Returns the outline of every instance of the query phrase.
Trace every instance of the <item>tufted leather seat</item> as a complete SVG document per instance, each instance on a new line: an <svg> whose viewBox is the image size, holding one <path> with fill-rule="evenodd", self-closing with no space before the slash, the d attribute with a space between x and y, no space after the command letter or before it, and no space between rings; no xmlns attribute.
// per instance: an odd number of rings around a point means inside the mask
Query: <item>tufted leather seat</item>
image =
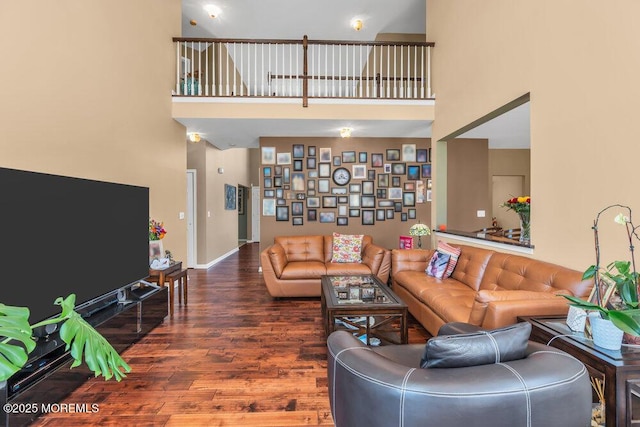
<svg viewBox="0 0 640 427"><path fill-rule="evenodd" d="M347 331L336 331L328 337L328 378L330 405L336 427L411 427L415 426L426 427L583 427L589 425L591 416L591 390L588 372L580 361L557 349L529 341L525 358L507 362L457 368L419 368L425 344L413 344L378 347L367 347ZM456 325L449 330L446 324L440 334L449 335L474 329L456 330Z"/></svg>

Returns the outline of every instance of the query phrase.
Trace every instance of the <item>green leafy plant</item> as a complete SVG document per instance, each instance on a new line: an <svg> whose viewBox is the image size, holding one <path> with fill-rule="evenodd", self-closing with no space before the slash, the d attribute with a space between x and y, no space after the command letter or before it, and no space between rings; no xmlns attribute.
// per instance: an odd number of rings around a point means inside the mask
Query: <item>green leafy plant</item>
<svg viewBox="0 0 640 427"><path fill-rule="evenodd" d="M631 217L632 212L630 207L618 204L609 206L598 213L593 225L595 245L596 263L585 270L583 280L594 279L596 303L586 301L572 296L563 295L569 300L571 305L589 311L598 311L603 318L611 320L618 328L631 335L640 336L640 317L638 284L640 276L636 268L633 238L640 239L637 233L637 228L633 223ZM630 252L631 261L614 261L603 268L600 263L600 249L598 229L598 223L601 214L614 207L625 209L629 215L618 214L614 221L619 224L625 226ZM603 290L614 286L616 299L603 298Z"/></svg>
<svg viewBox="0 0 640 427"><path fill-rule="evenodd" d="M71 294L66 298L58 297L53 304L61 306L61 312L58 316L30 325L29 320L30 313L28 308L11 306L0 304L0 381L5 381L18 372L28 362L28 355L37 347L32 330L46 325L62 323L59 333L60 337L66 344L65 351L69 351L74 360L71 369L82 364L83 359L96 376L102 376L107 380L114 378L119 382L131 369L107 340L75 311L76 294Z"/></svg>

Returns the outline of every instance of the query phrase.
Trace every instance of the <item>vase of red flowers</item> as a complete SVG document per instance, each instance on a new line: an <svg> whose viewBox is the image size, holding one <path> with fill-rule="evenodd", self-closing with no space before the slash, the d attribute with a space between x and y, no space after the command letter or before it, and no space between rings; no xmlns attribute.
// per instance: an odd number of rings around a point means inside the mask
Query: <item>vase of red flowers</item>
<svg viewBox="0 0 640 427"><path fill-rule="evenodd" d="M520 229L521 231L519 241L525 245L530 245L531 239L530 208L531 204L531 200L530 196L520 196L511 198L501 205L501 207L505 207L510 210L512 210L518 214L520 222Z"/></svg>

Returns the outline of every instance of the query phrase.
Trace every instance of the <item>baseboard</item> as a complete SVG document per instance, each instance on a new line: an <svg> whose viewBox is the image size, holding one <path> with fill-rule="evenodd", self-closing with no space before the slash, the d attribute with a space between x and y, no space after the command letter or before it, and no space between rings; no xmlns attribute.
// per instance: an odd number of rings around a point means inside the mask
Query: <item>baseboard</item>
<svg viewBox="0 0 640 427"><path fill-rule="evenodd" d="M230 251L215 259L206 264L196 264L195 269L207 269L211 267L220 262L229 256L239 251L239 248L235 248Z"/></svg>

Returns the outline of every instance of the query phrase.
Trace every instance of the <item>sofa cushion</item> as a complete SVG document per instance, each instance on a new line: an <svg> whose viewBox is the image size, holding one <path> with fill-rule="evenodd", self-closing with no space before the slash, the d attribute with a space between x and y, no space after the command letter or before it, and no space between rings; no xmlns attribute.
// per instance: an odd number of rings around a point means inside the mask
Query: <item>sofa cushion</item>
<svg viewBox="0 0 640 427"><path fill-rule="evenodd" d="M279 244L284 248L288 262L305 261L311 261L324 262L323 236L319 235L311 235L307 236L276 236L274 239L275 243Z"/></svg>
<svg viewBox="0 0 640 427"><path fill-rule="evenodd" d="M329 263L325 264L326 268L326 275L368 275L373 274L371 270L366 264L362 263Z"/></svg>
<svg viewBox="0 0 640 427"><path fill-rule="evenodd" d="M489 331L481 331L467 334L445 335L432 338L427 342L420 366L424 368L455 368L505 362L525 358L529 338L531 331L531 324L527 322L517 323L517 324Z"/></svg>
<svg viewBox="0 0 640 427"><path fill-rule="evenodd" d="M450 255L436 250L430 260L428 265L426 269L426 274L430 276L442 279L446 272L450 257Z"/></svg>
<svg viewBox="0 0 640 427"><path fill-rule="evenodd" d="M363 235L349 235L337 233L333 232L332 255L331 263L360 263L362 260L362 249Z"/></svg>
<svg viewBox="0 0 640 427"><path fill-rule="evenodd" d="M456 266L461 252L460 248L452 246L442 241L438 241L437 251L446 254L450 256L447 266L447 268L444 274L443 278L447 278L451 276Z"/></svg>
<svg viewBox="0 0 640 427"><path fill-rule="evenodd" d="M306 262L289 262L284 268L280 279L285 280L312 279L318 279L323 275L327 274L325 264L321 262L313 261Z"/></svg>

